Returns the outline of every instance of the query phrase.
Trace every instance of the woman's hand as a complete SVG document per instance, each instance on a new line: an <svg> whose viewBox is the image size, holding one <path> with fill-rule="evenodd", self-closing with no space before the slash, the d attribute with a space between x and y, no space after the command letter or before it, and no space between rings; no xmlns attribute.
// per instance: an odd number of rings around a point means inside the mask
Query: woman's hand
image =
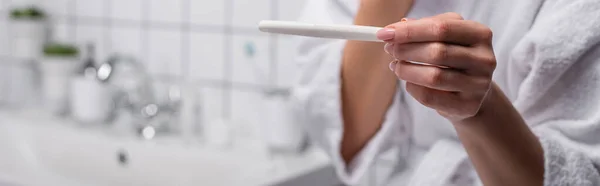
<svg viewBox="0 0 600 186"><path fill-rule="evenodd" d="M488 27L472 21L464 20L457 13L447 13L437 16L416 20L405 20L391 25L379 32L378 37L387 42L385 50L397 59L389 65L398 78L407 81L407 91L422 104L436 110L453 123L459 137L484 185L494 186L507 185L520 186L543 185L544 165L543 150L537 138L530 130L520 114L497 86L492 82L492 76L496 66L496 62L492 46L492 32Z"/></svg>
<svg viewBox="0 0 600 186"><path fill-rule="evenodd" d="M485 98L492 86L492 76L496 66L496 62L492 46L492 31L486 26L473 21L465 20L459 15L455 13L447 13L436 16L417 20L406 20L390 25L378 33L378 37L387 42L385 50L398 60L390 63L390 69L395 72L397 77L407 82L406 89L414 98L424 105L433 109L451 121L463 120L477 115Z"/></svg>

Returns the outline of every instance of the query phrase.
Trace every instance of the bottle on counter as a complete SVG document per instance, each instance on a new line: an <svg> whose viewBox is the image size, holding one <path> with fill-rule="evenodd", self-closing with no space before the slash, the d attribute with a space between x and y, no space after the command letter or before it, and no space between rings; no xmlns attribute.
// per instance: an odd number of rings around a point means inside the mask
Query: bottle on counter
<svg viewBox="0 0 600 186"><path fill-rule="evenodd" d="M301 124L295 117L290 104L290 91L286 89L272 89L265 92L264 101L265 108L264 112L264 124L262 134L264 135L266 143L271 150L289 153L297 153L303 151L306 144L306 132Z"/></svg>
<svg viewBox="0 0 600 186"><path fill-rule="evenodd" d="M6 87L1 87L3 91L0 93L0 99L12 107L32 107L37 106L42 95L40 94L39 85L40 74L38 70L37 62L42 55L43 46L47 38L48 19L43 9L35 6L22 4L12 7L8 16L7 23L7 27L3 28L1 32L8 34L6 40L2 40L2 45L6 45L8 50L6 54L10 54L10 58L2 59L16 65L10 65L3 67L4 72L0 73L0 82Z"/></svg>
<svg viewBox="0 0 600 186"><path fill-rule="evenodd" d="M179 111L179 124L178 128L183 138L188 141L191 141L198 137L201 128L202 122L202 115L199 104L201 99L196 91L196 87L190 83L186 82L181 84L181 99Z"/></svg>
<svg viewBox="0 0 600 186"><path fill-rule="evenodd" d="M43 50L44 54L39 63L41 73L42 89L44 103L44 107L50 112L56 115L64 116L68 113L70 82L71 79L75 74L79 66L79 49L73 45L62 43L52 43L46 45Z"/></svg>
<svg viewBox="0 0 600 186"><path fill-rule="evenodd" d="M16 59L24 59L21 61L30 60L35 60L42 56L42 48L47 39L47 26L48 20L45 12L41 9L35 6L28 6L24 7L16 7L11 10L9 17L10 30L12 43L12 51L11 52Z"/></svg>
<svg viewBox="0 0 600 186"><path fill-rule="evenodd" d="M78 70L77 75L80 76L84 77L87 79L96 80L97 72L96 62L95 57L95 47L92 43L88 43L86 47L86 53L87 51L86 57L83 61L83 63L82 67Z"/></svg>

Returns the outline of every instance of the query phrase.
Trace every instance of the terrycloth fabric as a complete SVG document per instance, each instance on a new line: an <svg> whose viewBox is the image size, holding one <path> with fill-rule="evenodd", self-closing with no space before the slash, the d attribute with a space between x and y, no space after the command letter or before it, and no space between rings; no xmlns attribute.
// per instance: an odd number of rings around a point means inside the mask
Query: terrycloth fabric
<svg viewBox="0 0 600 186"><path fill-rule="evenodd" d="M600 161L600 47L600 0L514 0L492 1L466 0L415 0L416 4L408 17L418 18L450 11L459 12L466 18L488 25L494 32L494 47L498 65L493 79L507 95L539 138L545 152L545 186L587 186L600 185L600 176L598 168ZM369 171L371 165L381 165L377 161L396 162L397 168L391 171L377 172L378 177L389 177L388 181L365 184L370 185L481 185L473 170L451 124L434 111L419 104L400 87L392 105L389 109L381 129L349 167L344 164L339 153L343 129L340 105L340 64L344 42L312 38L300 38L299 42L297 62L300 74L294 92L299 114L303 114L312 138L329 153L341 179L348 185L357 185ZM310 0L300 21L324 23L351 24L353 16L356 12L359 0ZM394 155L381 155L395 148ZM406 166L402 162L407 162L416 166Z"/></svg>

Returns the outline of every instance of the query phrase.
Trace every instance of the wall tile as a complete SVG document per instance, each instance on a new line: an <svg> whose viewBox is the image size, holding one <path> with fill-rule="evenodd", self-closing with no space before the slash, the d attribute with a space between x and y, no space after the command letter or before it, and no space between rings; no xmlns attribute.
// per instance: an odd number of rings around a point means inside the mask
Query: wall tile
<svg viewBox="0 0 600 186"><path fill-rule="evenodd" d="M76 44L82 47L82 49L86 49L83 47L89 43L93 43L95 47L96 60L103 61L106 57L108 52L107 49L111 47L107 45L105 36L106 28L99 26L89 26L78 26L76 29L77 34L76 35L76 39L75 44Z"/></svg>
<svg viewBox="0 0 600 186"><path fill-rule="evenodd" d="M10 9L8 1L0 1L0 12L6 12L2 14L4 15L0 15L0 56L5 56L9 54L9 47L11 44L9 38L9 26L8 28L9 22L8 13L5 13L10 11ZM4 61L0 60L0 63ZM0 83L4 81L0 80Z"/></svg>
<svg viewBox="0 0 600 186"><path fill-rule="evenodd" d="M11 7L21 7L28 6L39 3L36 1L38 0L11 0L6 2L10 2Z"/></svg>
<svg viewBox="0 0 600 186"><path fill-rule="evenodd" d="M76 15L79 16L100 17L101 17L105 16L105 12L107 3L108 0L86 0L84 1L80 0L76 0ZM111 3L115 3L117 2L113 2Z"/></svg>
<svg viewBox="0 0 600 186"><path fill-rule="evenodd" d="M9 79L8 84L7 101L15 105L22 106L29 106L36 102L39 90L36 84L36 77L37 73L33 69L23 65L20 61L11 61L14 63L21 63L21 65L6 66L10 72L8 73Z"/></svg>
<svg viewBox="0 0 600 186"><path fill-rule="evenodd" d="M10 89L9 85L10 77L10 71L9 66L5 65L1 65L0 68L0 106L2 106L8 102ZM0 58L0 63L8 63L7 59L5 58Z"/></svg>
<svg viewBox="0 0 600 186"><path fill-rule="evenodd" d="M118 53L122 54L131 55L138 59L142 58L142 33L141 29L135 28L113 28L111 31L111 53Z"/></svg>
<svg viewBox="0 0 600 186"><path fill-rule="evenodd" d="M0 0L0 11L9 12L6 10L9 10L10 6L9 7L9 2L7 1L2 0L1 2ZM7 15L5 14L1 16L0 17L4 18ZM3 19L2 21L4 21Z"/></svg>
<svg viewBox="0 0 600 186"><path fill-rule="evenodd" d="M264 36L233 36L233 44L230 53L232 55L233 81L237 82L264 85L269 82L269 77L270 63L269 59L270 55L268 37Z"/></svg>
<svg viewBox="0 0 600 186"><path fill-rule="evenodd" d="M233 16L233 25L237 27L248 27L255 28L259 21L267 19L271 19L271 11L270 4L271 6L270 0L233 0L233 8L232 12Z"/></svg>
<svg viewBox="0 0 600 186"><path fill-rule="evenodd" d="M221 80L223 79L224 57L224 38L225 38L224 34L212 34L192 33L190 39L190 45L189 56L190 54L189 74L191 78L200 79L208 79Z"/></svg>
<svg viewBox="0 0 600 186"><path fill-rule="evenodd" d="M182 22L182 0L149 0L150 2L150 20L152 21L169 22L173 22L177 23Z"/></svg>
<svg viewBox="0 0 600 186"><path fill-rule="evenodd" d="M46 12L52 16L61 16L68 15L69 13L73 13L75 12L70 12L70 7L71 0L42 0L41 3L41 7L43 7Z"/></svg>
<svg viewBox="0 0 600 186"><path fill-rule="evenodd" d="M277 75L277 85L287 87L292 86L294 79L297 75L296 66L294 59L297 48L296 45L296 41L294 37L288 36L277 36L276 57L277 55L275 63L277 67L276 71Z"/></svg>
<svg viewBox="0 0 600 186"><path fill-rule="evenodd" d="M131 20L140 21L142 17L142 1L144 0L121 0L115 1L113 0L111 4L111 13L110 17L113 18L118 19Z"/></svg>
<svg viewBox="0 0 600 186"><path fill-rule="evenodd" d="M191 16L190 18L191 23L196 24L224 25L225 23L225 1L211 0L191 0L190 3L190 12Z"/></svg>
<svg viewBox="0 0 600 186"><path fill-rule="evenodd" d="M277 0L278 8L277 7L278 15L278 19L281 20L297 20L304 8L304 4L306 3L306 0L292 0L294 1L286 0Z"/></svg>
<svg viewBox="0 0 600 186"><path fill-rule="evenodd" d="M180 32L174 31L152 30L149 33L149 52L147 57L148 63L146 63L150 72L153 73L173 75L181 75L181 36Z"/></svg>
<svg viewBox="0 0 600 186"><path fill-rule="evenodd" d="M9 38L10 38L8 34L8 24L7 22L3 20L4 21L0 22L0 56L5 56L9 54L8 49L9 51L9 47L11 44ZM2 62L1 60L0 62Z"/></svg>
<svg viewBox="0 0 600 186"><path fill-rule="evenodd" d="M75 31L74 26L65 24L56 24L52 26L51 31L51 39L52 41L65 42L74 43L75 41L75 39L72 35L74 31Z"/></svg>

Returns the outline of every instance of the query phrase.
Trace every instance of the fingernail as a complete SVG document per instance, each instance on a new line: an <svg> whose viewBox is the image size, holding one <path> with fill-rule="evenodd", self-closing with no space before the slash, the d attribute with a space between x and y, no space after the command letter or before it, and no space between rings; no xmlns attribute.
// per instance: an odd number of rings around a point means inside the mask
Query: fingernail
<svg viewBox="0 0 600 186"><path fill-rule="evenodd" d="M403 18L399 21L401 22L405 22L408 21L408 18Z"/></svg>
<svg viewBox="0 0 600 186"><path fill-rule="evenodd" d="M395 30L390 28L386 28L379 30L377 33L377 38L384 41L390 40L394 39L395 35Z"/></svg>
<svg viewBox="0 0 600 186"><path fill-rule="evenodd" d="M392 43L386 43L384 47L384 51L388 54L393 56L392 52L393 50L394 44Z"/></svg>
<svg viewBox="0 0 600 186"><path fill-rule="evenodd" d="M397 63L398 63L398 60L395 60L389 63L389 67L392 72L395 72L395 68Z"/></svg>

